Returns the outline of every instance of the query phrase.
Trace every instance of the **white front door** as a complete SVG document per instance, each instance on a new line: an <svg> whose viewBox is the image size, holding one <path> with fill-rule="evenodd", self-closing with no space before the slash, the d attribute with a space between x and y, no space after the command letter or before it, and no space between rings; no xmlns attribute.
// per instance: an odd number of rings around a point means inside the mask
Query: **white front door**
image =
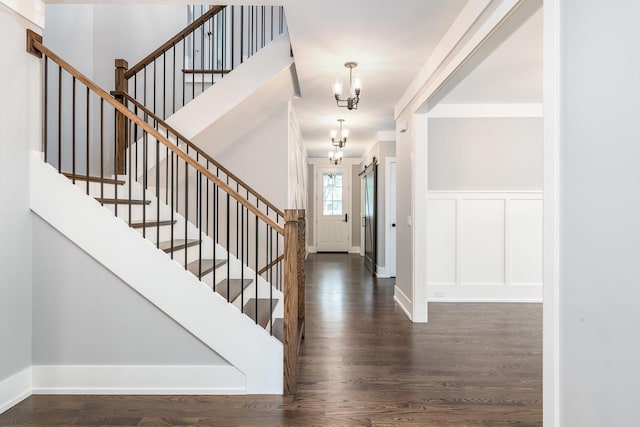
<svg viewBox="0 0 640 427"><path fill-rule="evenodd" d="M316 189L315 193L316 219L316 246L318 252L348 252L350 248L351 223L350 212L350 184L351 178L350 167L318 167L316 171Z"/></svg>

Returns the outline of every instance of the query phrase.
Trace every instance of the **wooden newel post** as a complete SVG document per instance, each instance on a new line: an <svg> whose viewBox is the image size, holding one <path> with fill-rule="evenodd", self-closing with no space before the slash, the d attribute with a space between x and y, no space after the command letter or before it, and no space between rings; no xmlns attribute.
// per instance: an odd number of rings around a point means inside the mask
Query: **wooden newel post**
<svg viewBox="0 0 640 427"><path fill-rule="evenodd" d="M298 253L299 239L298 212L295 210L285 210L284 241L284 287L283 291L284 297L284 345L283 349L284 363L284 382L283 387L285 395L291 395L296 393L297 389L297 360L299 340L298 333L298 274L299 258Z"/></svg>
<svg viewBox="0 0 640 427"><path fill-rule="evenodd" d="M115 164L116 174L126 174L125 158L127 145L127 124L126 117L122 114L116 111L115 116L116 129L115 130L116 156ZM125 98L120 93L128 93L128 82L125 76L125 74L128 69L128 64L126 60L122 59L115 59L115 90L116 92L115 99L126 106Z"/></svg>
<svg viewBox="0 0 640 427"><path fill-rule="evenodd" d="M299 333L302 338L304 338L305 328L305 315L306 311L305 304L305 266L306 244L306 230L305 209L300 209L297 211L298 215L298 303Z"/></svg>

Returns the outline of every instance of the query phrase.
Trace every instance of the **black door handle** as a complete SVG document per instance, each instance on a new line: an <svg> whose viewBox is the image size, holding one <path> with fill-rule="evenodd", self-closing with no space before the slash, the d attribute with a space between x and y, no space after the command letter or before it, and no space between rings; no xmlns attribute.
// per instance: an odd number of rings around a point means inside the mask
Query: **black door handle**
<svg viewBox="0 0 640 427"><path fill-rule="evenodd" d="M396 223L392 223L391 226L395 228L396 227Z"/></svg>
<svg viewBox="0 0 640 427"><path fill-rule="evenodd" d="M343 221L348 222L348 215L349 214L345 213L345 220Z"/></svg>

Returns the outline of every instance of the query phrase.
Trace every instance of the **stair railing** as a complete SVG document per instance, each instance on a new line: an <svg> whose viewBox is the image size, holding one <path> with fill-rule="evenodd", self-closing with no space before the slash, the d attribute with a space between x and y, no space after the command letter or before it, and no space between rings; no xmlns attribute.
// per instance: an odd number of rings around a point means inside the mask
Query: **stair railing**
<svg viewBox="0 0 640 427"><path fill-rule="evenodd" d="M300 240L302 212L285 209L283 226L234 189L230 174L223 177L209 169L190 153L186 141L171 140L166 129L144 112L132 111L42 44L42 36L27 29L27 51L40 58L44 57L44 75L43 142L44 160L73 181L84 183L86 193L92 195L104 206L112 206L116 216L124 217L130 226L142 229L143 235L153 241L157 249L162 250L199 278L213 271L213 291L216 292L217 247L222 242L227 244L226 265L239 260L242 274L252 273L255 286L255 307L248 307L241 300L240 311L252 310L256 323L261 316L259 299L267 299L268 332L274 335L274 318L271 308L275 305L274 286L259 287L259 273L268 264L270 271L282 270L282 292L284 296L283 348L284 358L284 394L294 394L296 389L297 354L304 327L300 300L304 250ZM116 125L118 120L125 124L126 150L123 158L129 173L125 175L118 172L117 158ZM142 221L133 223L133 209L141 209ZM196 182L196 194L190 194L191 182ZM282 242L283 254L276 252L278 242ZM236 250L240 258L231 259L232 248ZM232 215L232 204L237 204L236 216ZM228 279L226 293L229 302L230 288ZM231 248L234 236L239 247ZM91 188L92 182L100 187L97 191ZM203 242L207 237L212 241L207 246ZM141 173L134 173L139 165ZM241 181L235 180L238 189Z"/></svg>
<svg viewBox="0 0 640 427"><path fill-rule="evenodd" d="M117 99L121 99L132 112L140 117L193 159L225 182L248 201L279 225L284 224L284 213L263 196L190 141L174 128L165 122L147 108L127 94L114 91L110 93ZM269 252L268 261L258 270L258 274L281 290L282 281L281 262L283 257L281 253L282 242L269 235L269 239L276 242L271 246L263 248L261 252L265 254ZM232 218L235 214L235 221L245 227L246 232L236 234L236 241L231 240L222 245L227 249L233 252L238 259L245 260L249 257L248 251L249 225L245 223L245 217L237 201L235 205L231 204L229 212ZM144 167L137 161L141 150L134 150L130 158L134 158L132 167L134 176L139 176L144 173ZM168 177L170 164L165 160L168 152L160 153L164 169L161 173ZM127 137L133 135L129 140L138 141L139 137L135 129L128 132ZM169 199L169 186L165 187L164 201ZM216 223L224 216L224 212L216 215ZM212 224L214 230L219 229L219 224ZM269 230L264 230L265 235L273 233ZM276 253L276 259L271 255Z"/></svg>
<svg viewBox="0 0 640 427"><path fill-rule="evenodd" d="M196 14L194 21L132 67L124 71L124 85L115 89L122 92L127 92L161 118L165 119L249 58L268 43L283 33L286 28L283 7L269 6L212 6L208 9L201 8Z"/></svg>

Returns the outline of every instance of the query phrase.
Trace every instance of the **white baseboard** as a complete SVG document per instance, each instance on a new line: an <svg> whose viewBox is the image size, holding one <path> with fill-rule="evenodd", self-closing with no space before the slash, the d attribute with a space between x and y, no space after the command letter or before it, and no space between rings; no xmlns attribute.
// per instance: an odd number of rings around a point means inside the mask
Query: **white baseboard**
<svg viewBox="0 0 640 427"><path fill-rule="evenodd" d="M31 395L32 373L32 368L27 368L1 381L0 382L0 414L1 414Z"/></svg>
<svg viewBox="0 0 640 427"><path fill-rule="evenodd" d="M542 294L543 290L542 284L494 284L466 283L460 284L450 283L429 283L427 287L427 298L429 302L501 302L524 303L541 303L543 298Z"/></svg>
<svg viewBox="0 0 640 427"><path fill-rule="evenodd" d="M349 251L349 253L354 254L360 254L360 246L352 246Z"/></svg>
<svg viewBox="0 0 640 427"><path fill-rule="evenodd" d="M309 253L317 253L317 250L315 246L308 246L307 251Z"/></svg>
<svg viewBox="0 0 640 427"><path fill-rule="evenodd" d="M384 266L379 266L379 264L376 268L376 276L379 278L389 278L391 277L387 270L388 269Z"/></svg>
<svg viewBox="0 0 640 427"><path fill-rule="evenodd" d="M33 366L33 394L150 394L213 395L246 394L246 376L232 366Z"/></svg>
<svg viewBox="0 0 640 427"><path fill-rule="evenodd" d="M396 286L394 288L394 300L403 311L408 318L412 321L412 303L410 299Z"/></svg>

